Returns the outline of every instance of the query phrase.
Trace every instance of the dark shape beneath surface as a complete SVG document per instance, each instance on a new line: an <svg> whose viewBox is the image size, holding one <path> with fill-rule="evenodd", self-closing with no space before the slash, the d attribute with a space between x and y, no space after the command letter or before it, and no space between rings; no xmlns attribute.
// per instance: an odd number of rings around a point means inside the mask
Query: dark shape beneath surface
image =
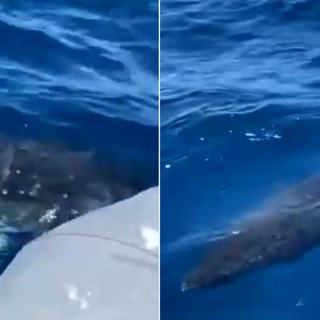
<svg viewBox="0 0 320 320"><path fill-rule="evenodd" d="M35 235L39 235L63 223L102 206L106 206L130 197L142 191L148 187L139 177L120 165L98 158L94 152L79 152L70 150L65 146L48 143L42 143L34 141L24 141L0 136L0 229L9 227L20 232L31 232Z"/></svg>
<svg viewBox="0 0 320 320"><path fill-rule="evenodd" d="M320 177L316 176L285 192L261 209L260 213L240 222L229 232L229 236L223 238L212 246L198 267L187 275L182 286L182 290L213 288L233 282L242 275L273 265L295 261L320 244Z"/></svg>

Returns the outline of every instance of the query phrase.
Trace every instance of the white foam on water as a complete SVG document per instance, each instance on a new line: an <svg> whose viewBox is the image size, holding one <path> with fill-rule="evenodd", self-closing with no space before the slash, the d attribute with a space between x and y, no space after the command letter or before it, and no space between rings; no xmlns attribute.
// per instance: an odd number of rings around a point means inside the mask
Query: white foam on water
<svg viewBox="0 0 320 320"><path fill-rule="evenodd" d="M4 249L8 246L9 242L9 237L5 234L1 234L0 237L0 250Z"/></svg>

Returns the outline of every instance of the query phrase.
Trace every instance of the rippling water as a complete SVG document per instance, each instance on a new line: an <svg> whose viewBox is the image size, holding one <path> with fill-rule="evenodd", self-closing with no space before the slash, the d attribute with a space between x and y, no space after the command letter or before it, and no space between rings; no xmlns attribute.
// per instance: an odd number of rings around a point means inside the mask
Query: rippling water
<svg viewBox="0 0 320 320"><path fill-rule="evenodd" d="M0 33L2 40L0 51L0 133L12 136L29 137L38 140L53 140L57 142L67 141L70 146L94 148L110 160L126 162L131 168L143 168L143 176L138 177L151 186L157 183L158 169L158 2L151 0L130 1L126 0L116 1L54 0L44 1L30 0L4 1L0 4ZM23 234L14 236L13 241L19 248L29 236Z"/></svg>
<svg viewBox="0 0 320 320"><path fill-rule="evenodd" d="M320 316L318 300L320 290L317 283L320 258L319 251L315 251L296 263L263 271L238 281L231 286L205 292L181 293L179 287L185 272L196 263L209 232L254 208L281 187L291 184L320 169L320 75L320 52L317 39L320 28L320 5L318 1L283 0L181 1L163 0L161 7L161 179L162 289L162 314L165 319L260 319L294 319L313 320Z"/></svg>

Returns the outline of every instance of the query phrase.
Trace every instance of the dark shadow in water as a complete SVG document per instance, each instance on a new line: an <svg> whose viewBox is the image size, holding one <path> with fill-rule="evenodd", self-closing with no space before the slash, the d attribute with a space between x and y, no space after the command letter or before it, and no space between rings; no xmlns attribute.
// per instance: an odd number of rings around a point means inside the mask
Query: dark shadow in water
<svg viewBox="0 0 320 320"><path fill-rule="evenodd" d="M23 246L36 237L32 232L27 231L25 232L17 232L11 231L13 232L0 232L0 276L5 271L8 266L12 261L20 250L21 250Z"/></svg>

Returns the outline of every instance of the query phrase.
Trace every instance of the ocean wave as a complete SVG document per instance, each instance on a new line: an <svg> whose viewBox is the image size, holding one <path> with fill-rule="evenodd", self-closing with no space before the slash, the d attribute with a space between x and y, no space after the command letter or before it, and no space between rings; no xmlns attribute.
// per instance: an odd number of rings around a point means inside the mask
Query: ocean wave
<svg viewBox="0 0 320 320"><path fill-rule="evenodd" d="M71 7L66 3L61 8L57 3L53 6L54 2L43 4L38 8L37 3L29 2L8 8L3 5L0 14L0 31L6 38L6 45L0 52L1 79L4 84L1 91L2 104L10 103L28 111L42 113L47 111L37 99L49 100L68 110L73 104L73 109L96 109L104 116L117 117L157 126L157 41L142 33L140 29L145 24L157 24L151 20L157 12L145 16L148 10L141 6L140 17L126 12L131 10L117 5L113 8L110 1L109 8L115 15L104 16L104 12L98 13L89 8ZM36 99L32 106L26 106L25 100ZM116 20L116 11L121 16ZM133 6L138 13L139 6ZM142 59L141 52L147 57Z"/></svg>
<svg viewBox="0 0 320 320"><path fill-rule="evenodd" d="M313 1L258 1L240 0L228 2L206 1L175 2L164 1L162 9L161 95L162 107L161 119L164 162L169 162L176 158L185 158L187 144L191 154L196 151L192 146L206 149L203 143L198 142L202 137L212 145L213 141L224 141L235 136L235 132L239 132L239 139L252 131L266 131L285 138L285 131L294 131L297 126L307 127L309 122L319 118L318 70L319 51L316 44L317 22L312 18L319 10L319 5ZM246 128L239 131L237 127L245 123ZM174 156L174 151L180 155Z"/></svg>

